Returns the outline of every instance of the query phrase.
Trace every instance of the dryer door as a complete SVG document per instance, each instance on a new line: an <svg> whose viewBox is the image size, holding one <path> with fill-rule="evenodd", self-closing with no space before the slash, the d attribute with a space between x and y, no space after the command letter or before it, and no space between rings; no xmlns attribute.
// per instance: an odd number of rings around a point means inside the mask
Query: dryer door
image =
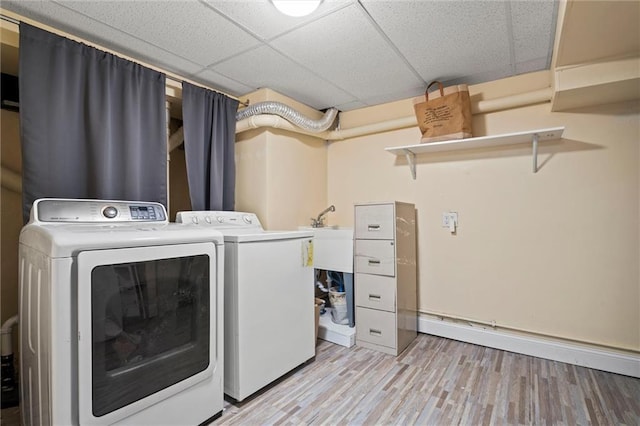
<svg viewBox="0 0 640 426"><path fill-rule="evenodd" d="M137 248L129 248L81 252L78 256L78 328L79 332L78 361L79 416L81 424L111 424L159 402L211 376L215 365L214 355L218 352L214 346L212 318L217 314L211 310L215 307L216 247L212 242Z"/></svg>

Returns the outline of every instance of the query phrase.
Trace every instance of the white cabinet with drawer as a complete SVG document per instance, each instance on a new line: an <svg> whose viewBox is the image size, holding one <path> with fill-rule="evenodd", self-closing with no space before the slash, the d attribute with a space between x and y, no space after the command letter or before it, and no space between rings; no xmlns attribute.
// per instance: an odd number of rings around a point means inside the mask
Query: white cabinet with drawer
<svg viewBox="0 0 640 426"><path fill-rule="evenodd" d="M354 257L356 316L356 344L397 356L416 338L417 331L416 244L416 216L414 204L395 202L364 203L355 205L355 232Z"/></svg>

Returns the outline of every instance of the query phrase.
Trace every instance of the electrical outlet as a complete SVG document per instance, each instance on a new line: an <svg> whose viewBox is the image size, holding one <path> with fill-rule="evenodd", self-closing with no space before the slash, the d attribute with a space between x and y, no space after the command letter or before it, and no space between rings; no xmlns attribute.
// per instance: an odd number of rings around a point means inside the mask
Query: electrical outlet
<svg viewBox="0 0 640 426"><path fill-rule="evenodd" d="M447 227L447 229L450 225L450 222L453 220L457 227L458 226L459 226L458 216L458 212L443 212L442 215L442 227Z"/></svg>
<svg viewBox="0 0 640 426"><path fill-rule="evenodd" d="M449 227L449 225L450 217L448 212L443 212L442 215L442 227Z"/></svg>

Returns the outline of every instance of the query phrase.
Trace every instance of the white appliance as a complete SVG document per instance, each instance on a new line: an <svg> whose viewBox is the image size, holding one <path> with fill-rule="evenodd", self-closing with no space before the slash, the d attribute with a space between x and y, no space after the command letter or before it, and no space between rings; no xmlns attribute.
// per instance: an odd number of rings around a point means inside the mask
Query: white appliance
<svg viewBox="0 0 640 426"><path fill-rule="evenodd" d="M224 389L226 394L238 401L242 400L315 356L314 272L310 256L312 233L308 231L264 231L256 214L243 212L199 211L197 212L178 212L176 222L195 225L205 229L217 229L224 235L225 247L225 317L224 344L225 356Z"/></svg>
<svg viewBox="0 0 640 426"><path fill-rule="evenodd" d="M169 425L200 424L218 416L223 410L222 372L223 364L223 238L214 230L168 224L165 208L158 203L121 201L42 199L33 204L30 221L21 231L19 252L21 407L23 425Z"/></svg>

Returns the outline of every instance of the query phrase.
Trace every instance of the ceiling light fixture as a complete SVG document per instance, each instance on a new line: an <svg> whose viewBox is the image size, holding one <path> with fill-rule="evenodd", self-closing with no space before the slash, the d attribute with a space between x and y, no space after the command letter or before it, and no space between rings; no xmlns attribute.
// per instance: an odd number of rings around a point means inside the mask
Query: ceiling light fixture
<svg viewBox="0 0 640 426"><path fill-rule="evenodd" d="M282 13L289 16L298 17L306 16L310 14L315 11L318 7L322 0L272 0L272 2L277 9Z"/></svg>

